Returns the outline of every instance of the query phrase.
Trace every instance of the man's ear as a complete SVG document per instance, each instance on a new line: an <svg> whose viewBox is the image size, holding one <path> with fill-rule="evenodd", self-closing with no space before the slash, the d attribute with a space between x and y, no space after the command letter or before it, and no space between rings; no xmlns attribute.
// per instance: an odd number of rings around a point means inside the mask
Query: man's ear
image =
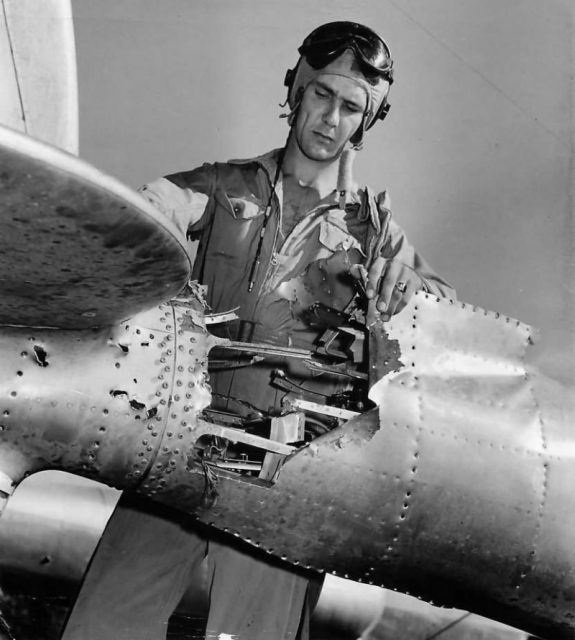
<svg viewBox="0 0 575 640"><path fill-rule="evenodd" d="M291 128L295 122L297 115L299 111L299 107L303 98L304 91L303 87L299 87L295 96L294 102L294 106L288 115L288 124Z"/></svg>

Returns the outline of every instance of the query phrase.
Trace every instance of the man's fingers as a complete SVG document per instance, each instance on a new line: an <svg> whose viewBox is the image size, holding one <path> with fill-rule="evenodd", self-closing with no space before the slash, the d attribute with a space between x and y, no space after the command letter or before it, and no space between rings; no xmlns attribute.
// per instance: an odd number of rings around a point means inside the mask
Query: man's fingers
<svg viewBox="0 0 575 640"><path fill-rule="evenodd" d="M367 279L366 290L366 295L368 299L374 298L379 294L380 286L380 282L386 271L388 261L379 255L373 262L369 270Z"/></svg>
<svg viewBox="0 0 575 640"><path fill-rule="evenodd" d="M407 274L405 273L400 275L399 279L395 286L390 300L388 305L387 314L390 316L399 313L407 304L416 290L420 288L421 284L419 278L414 278L412 274ZM405 280L401 279L406 276Z"/></svg>
<svg viewBox="0 0 575 640"><path fill-rule="evenodd" d="M403 295L396 288L396 283L398 282L402 269L402 264L395 261L387 261L385 272L379 282L379 286L377 308L380 312L394 313L389 308L393 304L393 298L395 294Z"/></svg>
<svg viewBox="0 0 575 640"><path fill-rule="evenodd" d="M393 315L401 311L406 305L415 291L421 288L423 283L419 275L414 271L399 261L381 257L375 259L367 274L366 287L366 297L375 302L375 308L379 313L384 314L384 320L388 320Z"/></svg>

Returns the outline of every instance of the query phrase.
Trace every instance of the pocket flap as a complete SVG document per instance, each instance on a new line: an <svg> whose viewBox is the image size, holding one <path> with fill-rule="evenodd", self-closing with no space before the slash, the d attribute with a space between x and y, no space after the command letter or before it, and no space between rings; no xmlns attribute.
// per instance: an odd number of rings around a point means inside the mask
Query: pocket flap
<svg viewBox="0 0 575 640"><path fill-rule="evenodd" d="M223 191L216 194L216 198L221 205L227 210L230 215L237 219L249 219L257 217L264 214L265 209L261 202L243 197L237 197L227 194Z"/></svg>

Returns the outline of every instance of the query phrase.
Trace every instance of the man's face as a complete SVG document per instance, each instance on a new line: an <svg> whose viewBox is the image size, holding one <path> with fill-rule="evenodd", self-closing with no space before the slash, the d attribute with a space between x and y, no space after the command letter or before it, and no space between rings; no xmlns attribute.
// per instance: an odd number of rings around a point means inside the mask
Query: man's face
<svg viewBox="0 0 575 640"><path fill-rule="evenodd" d="M365 90L350 78L326 74L319 77L311 82L306 89L299 109L295 127L295 135L299 148L306 157L316 161L329 161L338 158L347 143L362 123L363 115L367 105L367 96Z"/></svg>

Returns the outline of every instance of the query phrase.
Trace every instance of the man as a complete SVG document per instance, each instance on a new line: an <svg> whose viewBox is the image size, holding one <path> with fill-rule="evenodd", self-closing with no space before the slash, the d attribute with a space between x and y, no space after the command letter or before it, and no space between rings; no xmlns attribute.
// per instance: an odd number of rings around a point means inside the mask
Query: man
<svg viewBox="0 0 575 640"><path fill-rule="evenodd" d="M337 22L318 27L302 44L298 64L287 76L290 133L284 148L250 160L213 164L163 178L143 188L142 193L185 234L199 242L192 276L207 286L207 302L213 313L237 308L238 321L226 324L223 334L233 339L314 350L320 336L333 328L333 318L358 305L358 290L385 320L402 309L415 290L422 289L434 294L454 296L450 287L436 275L408 243L401 229L390 219L388 194L373 195L369 188L359 189L352 176L351 165L354 152L361 147L365 131L388 112L387 94L394 75L388 46L373 31L357 23ZM320 579L253 556L245 549L230 549L178 513L125 494L107 527L62 638L164 639L168 619L189 583L191 573L208 552L210 567L210 606L206 637L258 640L306 639L311 601ZM289 359L266 359L238 368L235 364L212 371L213 407L252 420L281 415L285 390L274 375L278 370L303 397L331 399L349 389L348 378L338 375L335 366L318 374Z"/></svg>

